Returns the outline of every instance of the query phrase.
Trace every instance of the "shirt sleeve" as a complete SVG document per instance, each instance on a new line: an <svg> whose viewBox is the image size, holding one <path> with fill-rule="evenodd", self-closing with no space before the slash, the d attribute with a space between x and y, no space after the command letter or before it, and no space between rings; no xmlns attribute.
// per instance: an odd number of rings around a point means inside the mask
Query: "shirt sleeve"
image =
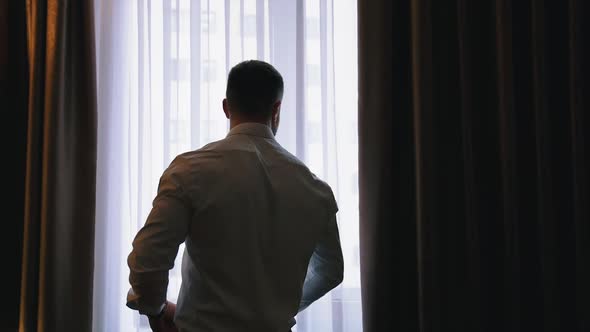
<svg viewBox="0 0 590 332"><path fill-rule="evenodd" d="M187 235L191 216L191 206L182 188L177 170L173 162L161 177L157 195L153 202L153 206L145 224L137 234L133 242L133 248L128 258L128 264L130 271L129 280L131 287L127 295L127 306L132 309L137 310L142 314L155 315L161 311L165 303L168 283L168 271L173 268L179 245L184 241Z"/></svg>
<svg viewBox="0 0 590 332"><path fill-rule="evenodd" d="M302 298L300 302L299 313L306 308L312 303L320 298L341 283L343 279L343 268L344 270L343 258L338 229L336 215L332 214L327 228L320 239L311 257L303 287Z"/></svg>

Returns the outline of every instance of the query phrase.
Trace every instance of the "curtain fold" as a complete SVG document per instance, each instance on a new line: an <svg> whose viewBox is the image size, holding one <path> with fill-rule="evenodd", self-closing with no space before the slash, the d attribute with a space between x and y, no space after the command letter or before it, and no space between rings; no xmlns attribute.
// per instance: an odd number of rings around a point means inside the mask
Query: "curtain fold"
<svg viewBox="0 0 590 332"><path fill-rule="evenodd" d="M395 322L410 318L406 315L415 313L411 306L415 303L415 296L408 294L402 298L414 300L403 304L400 295L415 288L415 270L393 271L394 260L405 260L407 266L412 264L415 245L411 240L416 237L410 235L413 227L414 205L411 190L397 197L389 184L393 181L405 183L406 189L412 186L413 171L411 151L398 149L412 137L408 129L411 125L411 118L401 112L409 107L408 88L402 84L393 87L393 70L402 80L408 72L400 63L407 64L407 53L393 52L391 40L393 35L395 45L408 38L401 32L409 30L404 26L400 8L389 1L362 1L358 0L358 47L359 95L358 106L359 174L360 255L363 321L364 331L378 331L395 330ZM391 310L392 306L403 311ZM406 232L400 232L398 228L403 228ZM393 10L394 18L390 16ZM395 4L403 6L401 2Z"/></svg>
<svg viewBox="0 0 590 332"><path fill-rule="evenodd" d="M91 331L92 321L92 287L94 240L94 205L96 154L96 108L92 9L86 2L70 1L40 1L28 0L26 4L27 33L29 68L28 123L25 199L25 213L19 331Z"/></svg>
<svg viewBox="0 0 590 332"><path fill-rule="evenodd" d="M590 26L585 18L590 16L590 6L584 1L512 1L501 0L440 2L428 0L413 0L408 7L401 1L394 1L393 57L394 82L391 94L378 92L377 86L390 86L386 65L376 66L389 47L369 47L392 28L380 23L380 2L359 1L359 28L359 43L366 45L359 50L360 92L359 114L361 209L361 239L363 299L365 331L379 331L384 325L423 331L586 331L590 329L589 275L590 271L589 160L590 121L588 115ZM402 319L393 320L381 310L392 300L397 304L408 303L406 307L393 315ZM393 126L382 128L388 112L393 112ZM393 181L388 189L381 189L388 178L379 171L390 174ZM393 199L390 204L381 203L386 197ZM392 275L391 283L380 278Z"/></svg>
<svg viewBox="0 0 590 332"><path fill-rule="evenodd" d="M3 109L1 136L0 140L3 159L10 161L3 165L3 172L8 175L3 178L3 189L10 195L5 195L2 201L5 227L0 236L0 252L6 253L3 266L4 278L2 293L5 299L0 307L3 319L3 326L6 330L13 331L18 329L22 250L25 174L26 154L27 118L27 85L28 79L27 62L26 23L26 7L24 3L12 1L1 1L0 6L0 99Z"/></svg>

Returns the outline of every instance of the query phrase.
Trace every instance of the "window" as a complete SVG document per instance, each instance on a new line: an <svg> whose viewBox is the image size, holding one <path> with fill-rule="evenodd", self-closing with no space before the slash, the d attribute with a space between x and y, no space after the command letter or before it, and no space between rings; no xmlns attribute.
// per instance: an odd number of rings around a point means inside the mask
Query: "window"
<svg viewBox="0 0 590 332"><path fill-rule="evenodd" d="M215 68L216 63L215 60L204 60L204 61L202 65L202 75L203 73L202 81L205 82L211 82L216 80L216 66Z"/></svg>
<svg viewBox="0 0 590 332"><path fill-rule="evenodd" d="M131 249L132 239L147 217L162 173L176 155L225 137L229 126L221 109L228 69L242 60L256 58L270 62L282 73L285 80L285 92L277 141L307 164L313 172L331 185L339 205L338 220L345 262L345 276L342 284L298 315L293 331L352 332L361 331L360 275L358 229L357 95L356 0L307 0L303 1L269 0L190 1L186 0L111 1L94 0L101 8L96 17L99 100L99 157L109 166L98 171L97 205L103 209L96 222L96 254L109 263L95 268L94 332L149 332L147 320L123 305L129 285L126 258ZM179 269L183 251L182 244L169 277L168 300L176 301L181 282ZM304 29L303 52L298 52L294 36L302 24ZM301 76L306 80L302 83L297 81ZM296 7L303 3L302 12Z"/></svg>
<svg viewBox="0 0 590 332"><path fill-rule="evenodd" d="M319 17L307 17L306 20L306 38L309 39L319 39L320 37L320 22Z"/></svg>
<svg viewBox="0 0 590 332"><path fill-rule="evenodd" d="M307 65L306 63L306 81L308 88L314 87L320 85L321 79L320 66L321 65L312 63L308 63Z"/></svg>
<svg viewBox="0 0 590 332"><path fill-rule="evenodd" d="M211 11L202 11L201 18L202 33L209 34L215 34L216 30L215 28L216 26L216 13Z"/></svg>
<svg viewBox="0 0 590 332"><path fill-rule="evenodd" d="M244 37L249 38L254 38L256 37L256 33L257 25L256 26L257 16L255 15L245 15L244 18Z"/></svg>

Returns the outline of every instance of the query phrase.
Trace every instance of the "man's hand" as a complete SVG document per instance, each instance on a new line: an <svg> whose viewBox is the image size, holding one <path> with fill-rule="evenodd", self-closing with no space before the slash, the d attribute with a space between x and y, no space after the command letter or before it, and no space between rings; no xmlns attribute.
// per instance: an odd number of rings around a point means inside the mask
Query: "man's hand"
<svg viewBox="0 0 590 332"><path fill-rule="evenodd" d="M179 332L175 325L173 320L175 312L176 306L174 303L167 301L163 314L157 318L153 317L149 317L149 323L151 328L153 332Z"/></svg>

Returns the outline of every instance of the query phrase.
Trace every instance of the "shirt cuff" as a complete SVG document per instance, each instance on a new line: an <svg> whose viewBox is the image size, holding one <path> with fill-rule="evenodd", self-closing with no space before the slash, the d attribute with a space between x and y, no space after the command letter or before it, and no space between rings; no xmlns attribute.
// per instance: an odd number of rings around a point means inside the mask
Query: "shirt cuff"
<svg viewBox="0 0 590 332"><path fill-rule="evenodd" d="M131 309L138 310L140 314L151 316L156 316L160 314L164 308L167 302L162 303L161 305L157 305L153 306L154 305L140 304L138 302L138 296L134 292L132 288L128 290L127 299L127 306Z"/></svg>

